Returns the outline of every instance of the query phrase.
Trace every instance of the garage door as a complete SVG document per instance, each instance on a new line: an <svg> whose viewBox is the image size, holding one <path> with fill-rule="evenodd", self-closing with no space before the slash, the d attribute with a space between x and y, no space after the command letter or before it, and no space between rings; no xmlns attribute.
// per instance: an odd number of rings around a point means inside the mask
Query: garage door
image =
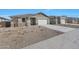
<svg viewBox="0 0 79 59"><path fill-rule="evenodd" d="M65 20L61 20L61 24L65 24Z"/></svg>
<svg viewBox="0 0 79 59"><path fill-rule="evenodd" d="M47 20L38 20L38 25L46 25L47 24Z"/></svg>

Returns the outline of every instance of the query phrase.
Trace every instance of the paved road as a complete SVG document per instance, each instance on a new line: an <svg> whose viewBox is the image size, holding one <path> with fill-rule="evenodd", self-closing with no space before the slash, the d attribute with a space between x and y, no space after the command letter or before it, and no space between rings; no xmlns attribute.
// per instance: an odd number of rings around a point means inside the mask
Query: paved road
<svg viewBox="0 0 79 59"><path fill-rule="evenodd" d="M59 26L61 26L73 28L79 28L79 24L59 24Z"/></svg>
<svg viewBox="0 0 79 59"><path fill-rule="evenodd" d="M52 25L40 25L54 30L55 30L63 32L68 32L76 29L76 28L64 27L64 26Z"/></svg>

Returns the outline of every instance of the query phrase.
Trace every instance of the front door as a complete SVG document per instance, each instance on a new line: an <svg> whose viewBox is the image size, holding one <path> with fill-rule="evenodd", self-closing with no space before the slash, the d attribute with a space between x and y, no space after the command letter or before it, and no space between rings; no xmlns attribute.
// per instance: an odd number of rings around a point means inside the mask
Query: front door
<svg viewBox="0 0 79 59"><path fill-rule="evenodd" d="M36 25L36 18L32 18L30 19L31 21L31 25Z"/></svg>

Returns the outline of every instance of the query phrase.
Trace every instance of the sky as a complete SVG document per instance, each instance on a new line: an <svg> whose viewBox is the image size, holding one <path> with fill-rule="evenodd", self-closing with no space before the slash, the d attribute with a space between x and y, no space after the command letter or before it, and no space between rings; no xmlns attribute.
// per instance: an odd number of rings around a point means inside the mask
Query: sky
<svg viewBox="0 0 79 59"><path fill-rule="evenodd" d="M47 14L45 15L49 15L62 16L66 16L79 17L79 9L0 9L0 16L6 17L9 16L17 15L22 14L33 14L41 12Z"/></svg>

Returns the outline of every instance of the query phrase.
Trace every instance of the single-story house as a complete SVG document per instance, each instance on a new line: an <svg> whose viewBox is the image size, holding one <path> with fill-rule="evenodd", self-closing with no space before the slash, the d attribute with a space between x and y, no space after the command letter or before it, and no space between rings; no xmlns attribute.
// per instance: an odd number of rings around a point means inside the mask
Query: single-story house
<svg viewBox="0 0 79 59"><path fill-rule="evenodd" d="M49 24L49 17L46 15L42 13L39 13L35 14L27 14L21 15L11 16L12 21L11 24L12 27L23 26L38 25L42 25Z"/></svg>
<svg viewBox="0 0 79 59"><path fill-rule="evenodd" d="M74 17L62 16L60 21L62 25L63 24L79 24L79 18L75 17Z"/></svg>
<svg viewBox="0 0 79 59"><path fill-rule="evenodd" d="M32 14L28 14L20 15L10 16L12 20L11 22L11 26L14 27L24 26L37 25L41 25L52 24L50 25L55 24L65 24L69 23L73 24L71 23L77 24L75 23L79 24L79 18L76 18L64 16L47 16L46 14L39 12L41 13Z"/></svg>
<svg viewBox="0 0 79 59"><path fill-rule="evenodd" d="M10 25L11 21L10 23L9 19L2 17L0 17L0 27L10 27L11 23Z"/></svg>
<svg viewBox="0 0 79 59"><path fill-rule="evenodd" d="M58 16L47 16L46 14L39 12L41 13L33 14L28 14L20 15L10 16L12 20L11 22L11 26L14 27L21 26L25 26L36 25L40 25L53 24L60 24L60 17Z"/></svg>

